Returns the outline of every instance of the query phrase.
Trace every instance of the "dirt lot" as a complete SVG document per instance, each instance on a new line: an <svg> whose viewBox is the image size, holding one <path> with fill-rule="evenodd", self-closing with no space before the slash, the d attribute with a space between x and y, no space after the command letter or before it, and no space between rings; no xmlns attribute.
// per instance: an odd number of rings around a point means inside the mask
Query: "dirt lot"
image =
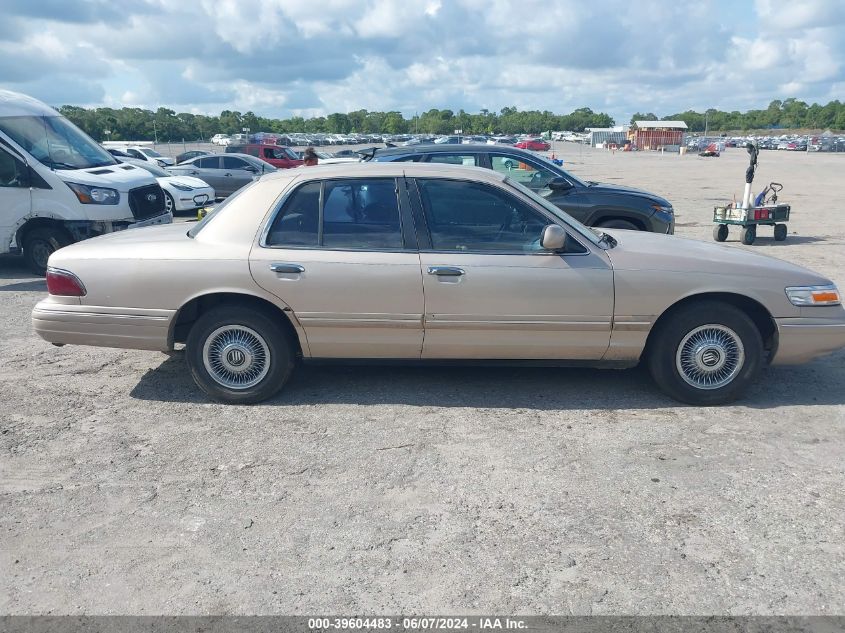
<svg viewBox="0 0 845 633"><path fill-rule="evenodd" d="M845 452L845 352L799 368L770 369L741 404L714 409L679 406L657 392L644 372L637 370L314 368L301 371L283 395L260 407L230 407L207 403L195 390L180 355L52 346L33 336L30 308L45 292L44 281L30 277L17 259L0 260L0 400L4 404L0 430L0 614L370 613L821 614L845 613L843 456ZM763 152L757 181L780 180L795 211L787 242L775 244L765 232L751 249L812 267L845 286L845 156ZM639 186L664 195L676 204L679 235L710 241L712 205L742 191L745 151L731 149L719 159L615 153L559 144L556 152L578 176Z"/></svg>

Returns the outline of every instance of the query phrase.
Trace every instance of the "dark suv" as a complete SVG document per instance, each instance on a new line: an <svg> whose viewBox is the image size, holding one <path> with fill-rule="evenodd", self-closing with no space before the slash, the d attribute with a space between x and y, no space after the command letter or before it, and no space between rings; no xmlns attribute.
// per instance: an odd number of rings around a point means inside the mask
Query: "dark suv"
<svg viewBox="0 0 845 633"><path fill-rule="evenodd" d="M667 234L674 233L675 220L672 205L665 199L649 192L622 186L581 180L538 154L511 147L467 144L463 145L423 145L382 149L375 152L372 160L385 162L404 161L442 163L483 167L497 171L535 191L579 221L589 226L638 230Z"/></svg>

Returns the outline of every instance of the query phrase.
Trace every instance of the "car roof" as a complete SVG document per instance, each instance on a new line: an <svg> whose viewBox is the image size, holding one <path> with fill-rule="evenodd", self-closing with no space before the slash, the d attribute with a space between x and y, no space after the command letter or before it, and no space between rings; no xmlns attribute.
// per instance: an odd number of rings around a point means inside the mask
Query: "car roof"
<svg viewBox="0 0 845 633"><path fill-rule="evenodd" d="M355 162L351 163L335 163L281 170L262 177L262 181L270 181L289 178L295 174L298 180L374 177L431 177L494 181L499 183L505 179L504 175L492 170L476 167L470 167L436 163L386 162L370 162L362 163Z"/></svg>
<svg viewBox="0 0 845 633"><path fill-rule="evenodd" d="M399 147L393 147L377 150L376 156L404 155L413 154L444 153L453 153L457 152L468 153L477 153L494 151L499 153L505 148L518 154L523 154L530 157L532 154L521 149L511 146L471 143L473 144L423 144Z"/></svg>

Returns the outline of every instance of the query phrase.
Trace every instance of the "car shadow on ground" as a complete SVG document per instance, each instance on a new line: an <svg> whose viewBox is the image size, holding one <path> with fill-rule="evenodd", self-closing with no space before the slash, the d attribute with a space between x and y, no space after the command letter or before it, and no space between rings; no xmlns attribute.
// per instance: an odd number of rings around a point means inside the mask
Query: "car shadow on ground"
<svg viewBox="0 0 845 633"><path fill-rule="evenodd" d="M294 406L320 404L394 405L549 410L655 409L682 406L659 391L644 368L613 370L544 367L378 366L365 365L345 366L306 365L298 367L285 390L263 404L277 406ZM762 409L793 405L832 405L845 403L845 390L841 389L845 376L842 362L783 368L769 368L737 405ZM158 367L147 372L129 394L135 399L170 402L202 403L210 401L193 382L182 353L174 353Z"/></svg>

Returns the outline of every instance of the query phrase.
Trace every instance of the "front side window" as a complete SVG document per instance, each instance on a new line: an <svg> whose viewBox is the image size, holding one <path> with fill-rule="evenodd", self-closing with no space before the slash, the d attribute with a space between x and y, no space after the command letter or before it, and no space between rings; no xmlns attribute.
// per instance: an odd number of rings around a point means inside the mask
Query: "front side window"
<svg viewBox="0 0 845 633"><path fill-rule="evenodd" d="M298 188L289 198L271 226L266 242L270 246L309 246L339 249L399 249L403 248L398 200L395 180L391 178L331 180L321 183L309 183Z"/></svg>
<svg viewBox="0 0 845 633"><path fill-rule="evenodd" d="M3 149L0 149L0 187L26 187L26 169L23 163Z"/></svg>
<svg viewBox="0 0 845 633"><path fill-rule="evenodd" d="M126 151L128 155L140 160L146 160L146 159L145 155L138 151L139 150L131 149L127 149Z"/></svg>
<svg viewBox="0 0 845 633"><path fill-rule="evenodd" d="M523 157L514 155L490 154L491 164L493 170L510 177L511 180L516 181L534 191L545 193L548 189L548 183L557 176L554 172L533 162L526 161Z"/></svg>
<svg viewBox="0 0 845 633"><path fill-rule="evenodd" d="M550 223L544 216L515 198L492 186L475 182L429 179L418 179L418 184L428 227L430 231L433 249L449 251L530 252L542 251L539 242L543 229Z"/></svg>
<svg viewBox="0 0 845 633"><path fill-rule="evenodd" d="M447 164L467 166L477 166L476 156L468 154L444 154L438 153L430 155L428 162L433 163Z"/></svg>
<svg viewBox="0 0 845 633"><path fill-rule="evenodd" d="M223 169L232 170L237 170L246 168L249 164L245 161L239 158L230 156L223 156Z"/></svg>

